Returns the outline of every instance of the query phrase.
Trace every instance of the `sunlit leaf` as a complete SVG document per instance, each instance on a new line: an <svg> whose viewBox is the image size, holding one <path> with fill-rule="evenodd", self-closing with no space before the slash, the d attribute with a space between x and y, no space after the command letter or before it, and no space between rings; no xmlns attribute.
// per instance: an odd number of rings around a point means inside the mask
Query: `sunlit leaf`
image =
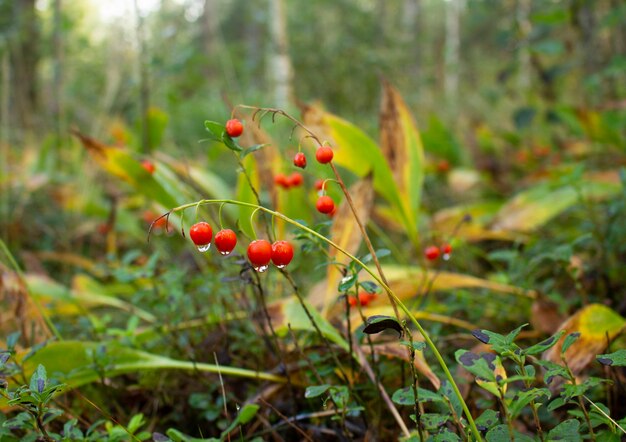
<svg viewBox="0 0 626 442"><path fill-rule="evenodd" d="M626 326L626 319L610 308L601 304L590 304L577 312L565 321L559 328L568 336L572 333L579 332L580 336L575 342L571 342L564 355L570 368L574 374L580 373L586 366L594 360L596 356L604 351L611 340L615 338ZM567 336L561 338L556 345L544 353L543 358L561 365L561 348Z"/></svg>

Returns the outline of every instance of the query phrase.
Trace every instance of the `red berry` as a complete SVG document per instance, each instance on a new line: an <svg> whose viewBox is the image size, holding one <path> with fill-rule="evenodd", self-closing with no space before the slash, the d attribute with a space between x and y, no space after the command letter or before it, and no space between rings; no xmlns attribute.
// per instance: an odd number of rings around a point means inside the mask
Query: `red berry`
<svg viewBox="0 0 626 442"><path fill-rule="evenodd" d="M231 138L235 138L240 136L242 134L243 130L243 125L241 121L237 119L231 119L227 121L225 126L226 132Z"/></svg>
<svg viewBox="0 0 626 442"><path fill-rule="evenodd" d="M426 248L424 252L425 256L428 260L432 261L436 260L439 256L440 255L440 251L438 247L434 246L430 246Z"/></svg>
<svg viewBox="0 0 626 442"><path fill-rule="evenodd" d="M450 255L452 251L452 247L448 242L441 247L441 253L445 255Z"/></svg>
<svg viewBox="0 0 626 442"><path fill-rule="evenodd" d="M325 181L321 179L317 179L315 182L314 186L317 191L321 190L323 186L324 182Z"/></svg>
<svg viewBox="0 0 626 442"><path fill-rule="evenodd" d="M319 163L325 164L330 162L333 158L333 150L328 146L322 146L317 149L316 154L316 158Z"/></svg>
<svg viewBox="0 0 626 442"><path fill-rule="evenodd" d="M355 307L357 304L357 300L355 296L348 296L348 302L351 307Z"/></svg>
<svg viewBox="0 0 626 442"><path fill-rule="evenodd" d="M282 241L277 241L272 244L271 251L271 259L273 264L278 268L282 268L288 265L291 261L293 257L294 253L292 245L289 242L280 240Z"/></svg>
<svg viewBox="0 0 626 442"><path fill-rule="evenodd" d="M287 180L289 187L297 187L303 184L303 178L301 174L297 172L293 172L287 179Z"/></svg>
<svg viewBox="0 0 626 442"><path fill-rule="evenodd" d="M450 169L450 163L445 159L443 159L437 163L437 171L441 173L445 173L449 171Z"/></svg>
<svg viewBox="0 0 626 442"><path fill-rule="evenodd" d="M307 162L305 154L302 152L298 152L295 156L293 162L294 166L304 169L306 166Z"/></svg>
<svg viewBox="0 0 626 442"><path fill-rule="evenodd" d="M266 240L255 240L250 243L247 250L247 255L249 260L252 265L257 271L264 272L267 268L272 256L272 247L270 243Z"/></svg>
<svg viewBox="0 0 626 442"><path fill-rule="evenodd" d="M191 239L200 251L207 251L210 247L212 236L212 228L208 223L204 222L200 222L191 226L189 230L189 234Z"/></svg>
<svg viewBox="0 0 626 442"><path fill-rule="evenodd" d="M317 210L321 213L328 214L332 213L334 211L335 207L333 200L328 196L327 195L323 195L318 198L316 205Z"/></svg>
<svg viewBox="0 0 626 442"><path fill-rule="evenodd" d="M360 304L364 307L366 306L377 297L377 295L366 292L359 292L358 297Z"/></svg>
<svg viewBox="0 0 626 442"><path fill-rule="evenodd" d="M148 173L153 174L155 170L155 165L151 162L148 160L143 160L141 164L142 166Z"/></svg>
<svg viewBox="0 0 626 442"><path fill-rule="evenodd" d="M215 244L217 249L222 255L226 255L230 254L235 247L237 243L237 238L235 232L229 229L225 229L219 231L215 236Z"/></svg>
<svg viewBox="0 0 626 442"><path fill-rule="evenodd" d="M279 186L286 189L290 187L291 183L286 175L281 173L279 173L274 176L274 183Z"/></svg>

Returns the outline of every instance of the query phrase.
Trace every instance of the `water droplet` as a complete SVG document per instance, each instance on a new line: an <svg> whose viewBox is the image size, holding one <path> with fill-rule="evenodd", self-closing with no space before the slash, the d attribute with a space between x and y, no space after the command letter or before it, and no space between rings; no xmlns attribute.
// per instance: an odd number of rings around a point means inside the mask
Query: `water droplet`
<svg viewBox="0 0 626 442"><path fill-rule="evenodd" d="M209 244L201 245L197 245L197 247L198 251L203 252L205 252L209 250L211 246L210 242Z"/></svg>
<svg viewBox="0 0 626 442"><path fill-rule="evenodd" d="M230 251L220 251L220 254L225 256L230 254L232 252Z"/></svg>
<svg viewBox="0 0 626 442"><path fill-rule="evenodd" d="M277 265L275 266L279 269L282 269L286 267L286 265Z"/></svg>
<svg viewBox="0 0 626 442"><path fill-rule="evenodd" d="M268 270L269 266L267 265L262 265L264 266L254 267L254 270L260 273L262 273Z"/></svg>
<svg viewBox="0 0 626 442"><path fill-rule="evenodd" d="M450 259L451 255L449 254L444 254L442 257L443 260L448 261Z"/></svg>

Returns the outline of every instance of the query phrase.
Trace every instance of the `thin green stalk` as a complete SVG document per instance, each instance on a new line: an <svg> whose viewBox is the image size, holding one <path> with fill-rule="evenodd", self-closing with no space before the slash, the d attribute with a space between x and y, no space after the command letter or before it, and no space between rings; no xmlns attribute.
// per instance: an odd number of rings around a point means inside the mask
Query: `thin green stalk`
<svg viewBox="0 0 626 442"><path fill-rule="evenodd" d="M170 213L184 210L197 204L219 204L223 203L237 205L244 207L254 208L281 219L290 224L304 231L328 244L339 251L362 267L387 293L390 297L397 305L410 319L413 324L423 336L426 343L433 353L460 402L475 439L480 442L482 442L482 438L468 407L445 361L436 346L427 333L408 308L396 294L391 289L388 284L383 281L381 277L358 258L347 251L328 238L315 231L280 213L256 204L229 199L205 199L196 203L192 203L179 206L171 210ZM400 321L399 317L396 318Z"/></svg>

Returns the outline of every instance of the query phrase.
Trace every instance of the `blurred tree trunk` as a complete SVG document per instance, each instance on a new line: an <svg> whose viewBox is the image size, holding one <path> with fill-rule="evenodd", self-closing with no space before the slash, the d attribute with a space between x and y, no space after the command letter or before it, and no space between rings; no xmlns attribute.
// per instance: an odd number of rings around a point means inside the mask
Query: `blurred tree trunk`
<svg viewBox="0 0 626 442"><path fill-rule="evenodd" d="M287 23L284 0L270 0L270 29L272 40L272 48L270 57L270 70L272 83L274 94L274 106L281 108L286 108L292 99L292 64L288 52Z"/></svg>
<svg viewBox="0 0 626 442"><path fill-rule="evenodd" d="M218 16L218 7L217 0L205 0L202 21L203 46L205 54L207 58L206 73L209 78L213 77L215 74L215 59L217 54L218 44L218 30L219 23L217 18Z"/></svg>
<svg viewBox="0 0 626 442"><path fill-rule="evenodd" d="M54 59L52 111L55 131L57 148L61 145L61 141L63 130L63 115L62 106L63 88L62 75L63 57L62 34L62 0L54 0L53 25L53 41Z"/></svg>
<svg viewBox="0 0 626 442"><path fill-rule="evenodd" d="M404 0L404 4L402 10L402 23L404 35L412 55L412 59L410 64L410 68L416 84L419 84L419 79L421 64L420 60L421 56L420 39L421 26L420 21L420 11L421 7L420 0Z"/></svg>
<svg viewBox="0 0 626 442"><path fill-rule="evenodd" d="M444 60L445 65L444 80L444 92L449 108L454 112L457 104L459 81L460 38L460 18L463 0L452 0L445 2L446 7L445 20L446 18Z"/></svg>
<svg viewBox="0 0 626 442"><path fill-rule="evenodd" d="M141 133L141 151L145 153L151 152L149 128L149 118L148 111L150 99L150 91L148 81L148 77L147 54L144 30L144 21L143 16L139 7L138 0L134 0L134 7L136 18L136 35L139 53L138 59L140 94L140 107Z"/></svg>
<svg viewBox="0 0 626 442"><path fill-rule="evenodd" d="M38 108L38 91L36 71L39 58L39 34L37 17L35 7L36 0L16 0L14 4L14 15L17 26L17 35L12 45L11 55L13 67L12 86L17 114L17 123L19 127L26 130L33 129Z"/></svg>
<svg viewBox="0 0 626 442"><path fill-rule="evenodd" d="M532 6L532 0L517 0L516 16L518 39L518 85L519 91L523 94L527 92L530 88L531 80L531 57L529 45L529 38L532 27L531 23L529 19Z"/></svg>

